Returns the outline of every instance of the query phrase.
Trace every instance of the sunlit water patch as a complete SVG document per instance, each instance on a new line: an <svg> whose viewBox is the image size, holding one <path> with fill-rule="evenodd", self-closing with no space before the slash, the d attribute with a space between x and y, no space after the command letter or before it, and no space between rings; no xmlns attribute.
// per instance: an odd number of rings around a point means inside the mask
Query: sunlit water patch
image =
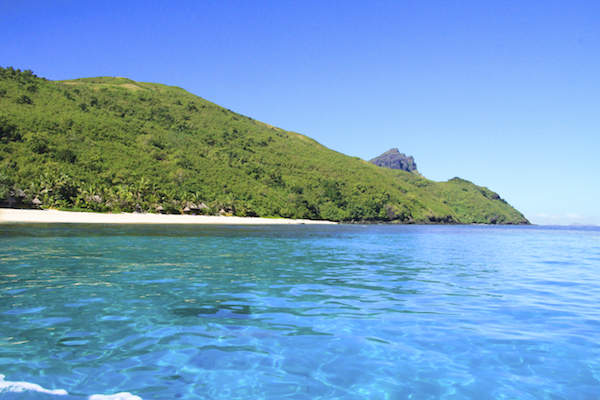
<svg viewBox="0 0 600 400"><path fill-rule="evenodd" d="M600 230L592 228L429 226L296 226L274 227L89 226L4 224L0 226L0 375L0 398L14 399L202 399L288 398L457 399L600 399L600 310L596 300L600 291Z"/></svg>

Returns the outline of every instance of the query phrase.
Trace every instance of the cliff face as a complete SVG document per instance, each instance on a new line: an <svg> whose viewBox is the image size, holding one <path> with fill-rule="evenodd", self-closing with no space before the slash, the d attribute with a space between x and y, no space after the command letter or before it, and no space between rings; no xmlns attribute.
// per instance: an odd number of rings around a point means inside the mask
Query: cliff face
<svg viewBox="0 0 600 400"><path fill-rule="evenodd" d="M398 148L394 148L373 159L369 161L376 165L387 168L401 170L409 172L414 172L418 173L417 167L415 162L412 156L408 156L408 157L404 154L399 152Z"/></svg>

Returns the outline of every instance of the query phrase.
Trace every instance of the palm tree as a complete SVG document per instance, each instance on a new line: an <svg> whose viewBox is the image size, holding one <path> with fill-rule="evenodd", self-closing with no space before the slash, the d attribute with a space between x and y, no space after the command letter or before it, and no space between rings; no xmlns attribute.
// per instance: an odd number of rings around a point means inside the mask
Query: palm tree
<svg viewBox="0 0 600 400"><path fill-rule="evenodd" d="M8 179L4 174L0 173L0 200L2 200L8 197L9 195L10 190L9 188Z"/></svg>
<svg viewBox="0 0 600 400"><path fill-rule="evenodd" d="M168 189L163 192L161 197L163 207L167 213L171 213L176 212L180 209L179 204L178 197L178 192L172 189Z"/></svg>
<svg viewBox="0 0 600 400"><path fill-rule="evenodd" d="M135 195L131 188L126 185L118 185L116 192L117 201L121 209L127 211L133 211L135 204Z"/></svg>
<svg viewBox="0 0 600 400"><path fill-rule="evenodd" d="M180 211L181 211L182 213L184 208L188 207L188 203L191 203L193 198L193 194L189 192L183 190L181 191L180 191L178 195Z"/></svg>
<svg viewBox="0 0 600 400"><path fill-rule="evenodd" d="M134 195L135 198L138 203L141 203L148 192L150 187L150 182L146 179L143 176L137 183L133 185L133 189Z"/></svg>
<svg viewBox="0 0 600 400"><path fill-rule="evenodd" d="M40 193L43 197L43 204L54 204L54 198L53 198L55 186L56 186L56 181L55 176L49 173L45 173L42 175L40 175L40 186L41 190Z"/></svg>
<svg viewBox="0 0 600 400"><path fill-rule="evenodd" d="M33 200L34 198L38 198L40 201L39 197L41 196L42 192L43 189L41 184L36 182L31 182L29 188L28 188L24 190L27 195L28 195L29 199Z"/></svg>
<svg viewBox="0 0 600 400"><path fill-rule="evenodd" d="M75 205L79 207L82 203L87 203L90 196L90 192L89 192L88 188L84 188L80 187L78 189L78 194L75 200Z"/></svg>
<svg viewBox="0 0 600 400"><path fill-rule="evenodd" d="M106 202L106 206L110 209L114 207L117 202L117 198L116 193L114 187L104 187L102 188L103 198L104 198Z"/></svg>
<svg viewBox="0 0 600 400"><path fill-rule="evenodd" d="M97 211L102 203L101 189L100 191L95 184L87 184L78 186L78 194L75 200L75 203L77 206L82 205L86 207L90 208Z"/></svg>

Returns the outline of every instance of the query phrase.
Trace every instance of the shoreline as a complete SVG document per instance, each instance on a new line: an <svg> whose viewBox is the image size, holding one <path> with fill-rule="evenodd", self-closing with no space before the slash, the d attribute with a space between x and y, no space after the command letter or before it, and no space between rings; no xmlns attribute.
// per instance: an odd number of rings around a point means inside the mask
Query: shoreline
<svg viewBox="0 0 600 400"><path fill-rule="evenodd" d="M327 221L294 219L274 218L214 216L178 215L170 214L132 213L107 214L101 213L48 210L16 209L0 208L0 223L58 223L91 224L174 224L197 225L297 225L310 224L321 225L337 224L337 222Z"/></svg>

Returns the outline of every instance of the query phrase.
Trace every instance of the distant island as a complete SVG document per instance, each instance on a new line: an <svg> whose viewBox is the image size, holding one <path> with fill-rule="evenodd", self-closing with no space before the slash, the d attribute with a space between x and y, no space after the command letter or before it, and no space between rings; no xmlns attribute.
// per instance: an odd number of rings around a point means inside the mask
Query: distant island
<svg viewBox="0 0 600 400"><path fill-rule="evenodd" d="M393 149L370 162L338 153L301 134L283 130L223 108L177 87L113 77L86 78L63 81L51 81L35 76L32 71L0 67L0 206L16 208L51 208L80 211L215 215L324 220L344 222L417 224L529 224L528 220L493 191L458 177L441 183L429 180L419 174L414 160Z"/></svg>

